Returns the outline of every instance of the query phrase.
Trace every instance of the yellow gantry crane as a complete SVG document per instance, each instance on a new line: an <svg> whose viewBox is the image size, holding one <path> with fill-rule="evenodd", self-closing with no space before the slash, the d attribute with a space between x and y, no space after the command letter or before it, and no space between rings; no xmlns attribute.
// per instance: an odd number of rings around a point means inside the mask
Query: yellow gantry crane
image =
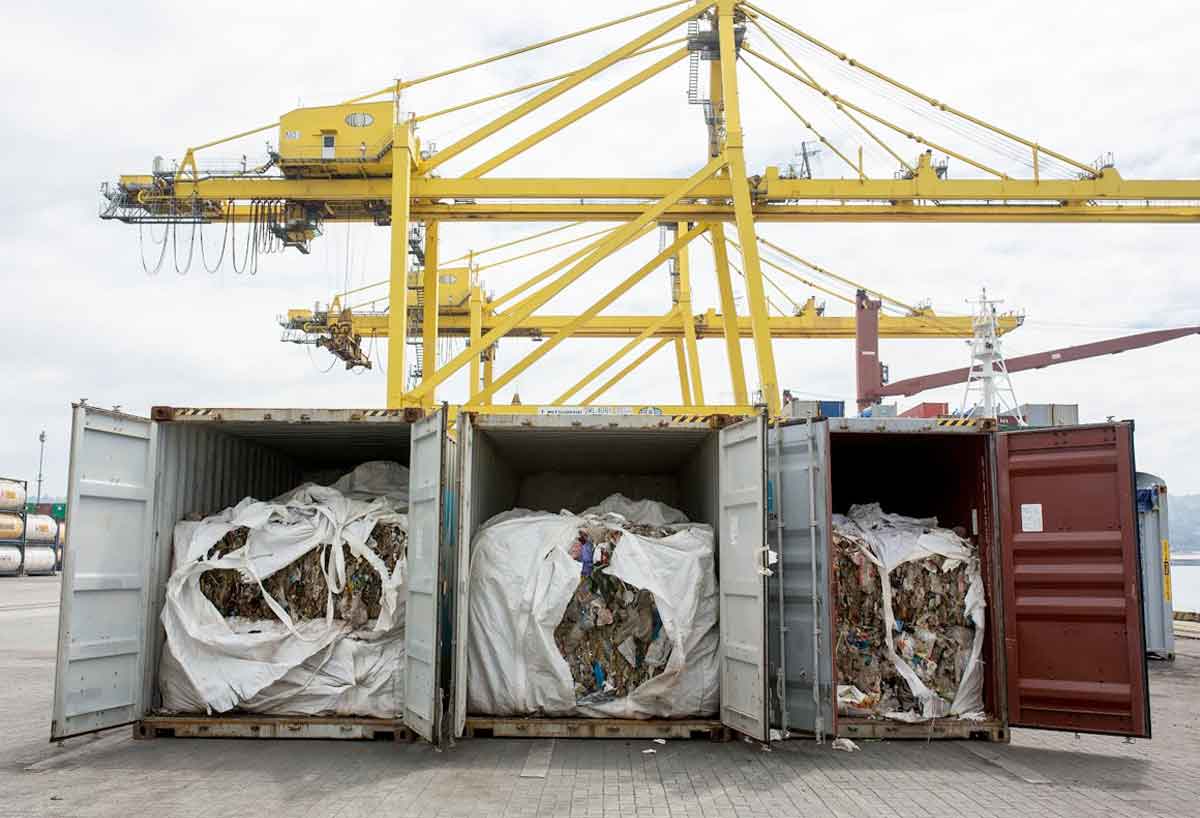
<svg viewBox="0 0 1200 818"><path fill-rule="evenodd" d="M438 386L465 367L471 371L469 405L483 405L568 337L629 337L621 356L650 340L652 352L674 342L685 399L704 404L696 345L702 338L724 338L737 409L751 403L739 338L752 338L758 388L773 415L781 409L772 338L852 336L852 320L819 315L812 302L781 316L770 315L767 269L818 268L759 233L759 225L805 222L1200 222L1200 181L1125 180L1109 160L1086 164L951 106L843 53L767 10L740 0L680 0L473 63L393 83L333 106L297 109L269 124L188 149L178 167L125 177L104 189L103 218L170 226L178 250L177 226L210 224L224 224L235 271L241 230L241 270L253 270L259 253L291 247L304 251L330 222L364 222L391 226L387 310L359 314L339 301L325 315L292 313L288 325L327 336L329 347L351 362L363 336L388 337L388 408L431 407ZM703 106L709 149L686 178L541 178L497 176L500 167L684 61L689 67L688 101ZM470 260L458 277L439 261L439 224L470 221L613 223L577 250L485 306ZM404 104L413 89L612 27L640 23L649 28L578 69L427 112L407 113ZM745 156L741 81L759 83L844 170L837 178L772 166L750 176ZM548 302L659 225L673 231L660 250L576 316L539 314ZM629 61L649 64L463 171L447 174L447 165L518 122L531 123L554 102ZM674 263L679 285L668 313L647 317L601 315L618 298L665 264ZM422 143L417 130L431 120L516 97L523 100L437 150ZM711 245L721 311L692 314L687 248L701 237ZM206 149L273 129L279 145L258 167L219 168L200 161ZM957 334L953 319L906 307L894 326L880 322L883 337ZM406 390L405 353L414 291L426 305L420 324L424 359L420 383ZM493 372L494 344L505 336L525 334L546 340L501 374ZM455 333L469 339L466 348L438 366L436 338ZM734 269L744 278L747 315L738 315L733 296ZM443 277L466 290L466 306L440 296ZM583 393L591 381L587 377L558 399L563 403ZM590 376L595 379L621 359L618 354ZM167 252L168 232L163 232L159 265Z"/></svg>

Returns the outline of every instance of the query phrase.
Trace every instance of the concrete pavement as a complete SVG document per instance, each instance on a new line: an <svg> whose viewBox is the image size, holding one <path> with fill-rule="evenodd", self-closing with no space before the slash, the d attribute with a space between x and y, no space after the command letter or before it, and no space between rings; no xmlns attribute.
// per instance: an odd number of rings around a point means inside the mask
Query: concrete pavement
<svg viewBox="0 0 1200 818"><path fill-rule="evenodd" d="M860 752L846 753L805 741L789 741L768 752L750 743L532 740L477 739L443 753L420 744L297 741L161 740L134 743L126 729L52 745L47 742L56 635L58 583L54 578L4 579L0 588L0 816L265 816L484 816L567 816L639 818L685 816L872 816L974 818L989 816L1188 816L1200 813L1200 779L1194 768L1200 754L1196 710L1200 703L1200 641L1180 639L1176 662L1152 664L1153 742L1014 729L1012 744L893 742L862 743Z"/></svg>

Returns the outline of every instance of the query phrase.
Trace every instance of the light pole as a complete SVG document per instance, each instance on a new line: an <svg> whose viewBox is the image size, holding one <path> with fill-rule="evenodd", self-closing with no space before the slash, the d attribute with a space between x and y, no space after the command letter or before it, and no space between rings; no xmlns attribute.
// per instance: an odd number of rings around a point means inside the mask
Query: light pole
<svg viewBox="0 0 1200 818"><path fill-rule="evenodd" d="M42 493L43 477L44 451L46 438L46 434L43 429L39 434L38 439L40 443L39 465L39 469L37 481L38 487L36 505L40 505Z"/></svg>

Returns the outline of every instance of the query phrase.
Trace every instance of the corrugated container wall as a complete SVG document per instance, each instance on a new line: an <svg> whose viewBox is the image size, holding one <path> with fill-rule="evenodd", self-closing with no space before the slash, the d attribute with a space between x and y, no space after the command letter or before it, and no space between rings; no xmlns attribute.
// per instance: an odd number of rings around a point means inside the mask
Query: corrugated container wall
<svg viewBox="0 0 1200 818"><path fill-rule="evenodd" d="M1163 479L1151 474L1139 472L1137 476L1137 501L1139 532L1141 542L1143 603L1146 626L1146 652L1153 658L1174 658L1174 619L1171 578L1167 485Z"/></svg>

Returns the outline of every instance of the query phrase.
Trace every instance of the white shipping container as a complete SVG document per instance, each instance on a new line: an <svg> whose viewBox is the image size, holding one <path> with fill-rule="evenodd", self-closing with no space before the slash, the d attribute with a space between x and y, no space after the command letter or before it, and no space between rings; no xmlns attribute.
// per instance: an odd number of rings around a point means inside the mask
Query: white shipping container
<svg viewBox="0 0 1200 818"><path fill-rule="evenodd" d="M73 544L65 553L51 734L52 740L145 720L160 703L157 675L165 636L159 620L172 560L173 526L190 513L214 514L248 497L271 499L308 480L328 483L366 460L394 460L410 467L412 518L439 520L444 481L454 449L446 436L444 411L420 419L401 410L179 409L156 407L149 419L78 404L74 406L67 506ZM420 565L437 556L434 537L418 535L409 543L413 598L409 603L407 705L424 715L435 708L437 670L428 648L435 634L422 632L421 595L431 593ZM201 715L189 720L190 734L307 737L366 737L379 727L354 718L289 718L287 728L244 727ZM398 714L416 733L433 738L428 722Z"/></svg>

